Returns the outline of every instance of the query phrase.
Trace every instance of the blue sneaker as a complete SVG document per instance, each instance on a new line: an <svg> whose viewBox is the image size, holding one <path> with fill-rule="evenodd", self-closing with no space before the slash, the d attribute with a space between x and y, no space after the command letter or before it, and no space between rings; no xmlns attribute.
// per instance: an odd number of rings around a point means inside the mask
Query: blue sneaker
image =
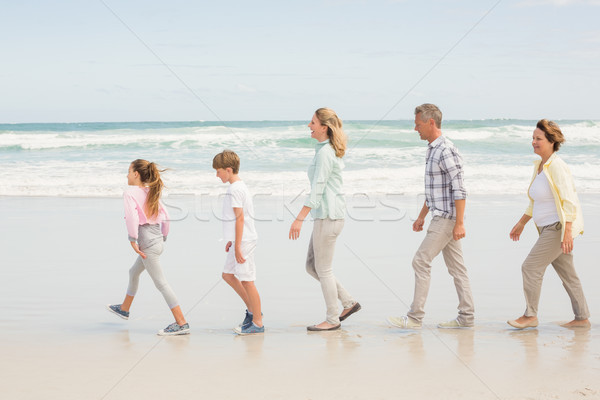
<svg viewBox="0 0 600 400"><path fill-rule="evenodd" d="M259 327L252 322L250 323L252 324L242 327L240 331L241 332L236 332L240 335L244 335L255 334L264 333L264 326L260 327Z"/></svg>
<svg viewBox="0 0 600 400"><path fill-rule="evenodd" d="M126 320L130 319L129 318L129 311L125 311L121 309L121 305L119 304L117 305L106 305L106 307L109 311Z"/></svg>
<svg viewBox="0 0 600 400"><path fill-rule="evenodd" d="M179 325L175 322L165 328L160 330L157 335L163 336L178 335L182 335L189 334L190 332L189 324L187 322L183 325Z"/></svg>
<svg viewBox="0 0 600 400"><path fill-rule="evenodd" d="M233 329L235 333L240 334L241 334L243 328L250 326L253 322L253 314L251 314L247 309L246 311L246 315L242 323L241 323Z"/></svg>
<svg viewBox="0 0 600 400"><path fill-rule="evenodd" d="M243 329L246 328L250 327L253 324L252 319L250 322L244 325L239 325L234 328L233 331L238 334L242 334Z"/></svg>
<svg viewBox="0 0 600 400"><path fill-rule="evenodd" d="M238 333L239 333L243 327L247 326L253 322L253 314L246 310L246 314L244 320L233 330L237 332ZM264 316L263 312L262 314L261 312L261 316Z"/></svg>
<svg viewBox="0 0 600 400"><path fill-rule="evenodd" d="M246 314L244 319L243 322L238 326L243 327L253 322L253 314L246 310Z"/></svg>

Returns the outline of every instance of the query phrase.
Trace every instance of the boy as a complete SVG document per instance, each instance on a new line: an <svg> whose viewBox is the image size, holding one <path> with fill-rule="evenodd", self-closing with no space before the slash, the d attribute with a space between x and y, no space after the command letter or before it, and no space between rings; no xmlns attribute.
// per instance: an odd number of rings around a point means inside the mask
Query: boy
<svg viewBox="0 0 600 400"><path fill-rule="evenodd" d="M237 333L243 335L247 334L264 333L262 318L260 297L254 283L256 276L256 271L254 259L254 250L256 245L257 237L253 219L254 210L251 196L245 184L238 175L240 163L240 159L236 153L230 150L225 150L214 157L212 166L216 171L216 176L221 179L223 183L228 182L230 186L225 196L223 206L223 228L224 238L227 242L224 250L228 252L222 277L235 291L245 303L247 308L245 317L241 325L233 329ZM234 250L230 251L233 245Z"/></svg>

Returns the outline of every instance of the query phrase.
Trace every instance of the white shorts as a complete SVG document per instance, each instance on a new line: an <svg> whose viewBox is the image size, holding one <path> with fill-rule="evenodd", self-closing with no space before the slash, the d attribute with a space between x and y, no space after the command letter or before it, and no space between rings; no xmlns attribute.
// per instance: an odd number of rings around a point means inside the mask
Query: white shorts
<svg viewBox="0 0 600 400"><path fill-rule="evenodd" d="M241 281L255 281L256 277L256 268L254 258L254 252L256 245L256 241L241 241L241 248L242 256L246 259L245 263L240 264L236 261L235 254L235 242L233 242L227 254L224 269L224 273L233 274Z"/></svg>

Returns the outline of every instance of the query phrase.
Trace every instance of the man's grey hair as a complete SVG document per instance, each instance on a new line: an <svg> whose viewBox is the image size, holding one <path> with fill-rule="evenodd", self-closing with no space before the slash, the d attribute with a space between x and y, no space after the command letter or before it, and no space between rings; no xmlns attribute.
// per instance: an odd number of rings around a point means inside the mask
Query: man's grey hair
<svg viewBox="0 0 600 400"><path fill-rule="evenodd" d="M442 117L442 113L438 107L433 104L425 103L415 108L415 116L421 113L420 119L424 122L429 121L429 119L433 119L438 129L441 128Z"/></svg>

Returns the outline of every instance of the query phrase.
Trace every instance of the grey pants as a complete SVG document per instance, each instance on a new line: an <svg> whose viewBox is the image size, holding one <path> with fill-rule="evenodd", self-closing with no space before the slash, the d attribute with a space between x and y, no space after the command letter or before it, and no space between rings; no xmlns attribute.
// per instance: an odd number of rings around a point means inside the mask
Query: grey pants
<svg viewBox="0 0 600 400"><path fill-rule="evenodd" d="M431 271L431 262L441 251L449 273L453 278L459 300L457 321L466 326L474 325L474 304L467 271L463 261L461 242L453 239L454 220L437 217L432 218L425 237L413 259L413 267L415 274L415 288L413 301L407 316L421 323L425 313L424 309L430 285Z"/></svg>
<svg viewBox="0 0 600 400"><path fill-rule="evenodd" d="M159 224L153 225L146 224L139 227L138 245L147 257L144 259L139 255L129 272L129 284L127 290L127 295L131 296L135 296L137 292L141 273L146 270L157 288L163 296L169 307L171 309L179 305L178 301L171 287L167 282L162 270L159 258L163 251L163 238Z"/></svg>
<svg viewBox="0 0 600 400"><path fill-rule="evenodd" d="M313 232L310 240L306 262L306 269L308 273L320 282L327 309L326 320L328 323L336 325L340 323L337 301L339 299L345 309L351 307L355 302L353 298L337 280L333 274L332 263L336 240L343 228L344 224L344 219L333 220L331 219L316 219L314 222Z"/></svg>
<svg viewBox="0 0 600 400"><path fill-rule="evenodd" d="M582 320L589 318L589 311L580 280L577 275L574 266L572 253L564 254L561 247L561 222L539 228L540 236L522 265L523 284L526 301L526 307L525 316L537 316L540 295L543 276L548 265L552 264L560 278L570 298L575 319Z"/></svg>

